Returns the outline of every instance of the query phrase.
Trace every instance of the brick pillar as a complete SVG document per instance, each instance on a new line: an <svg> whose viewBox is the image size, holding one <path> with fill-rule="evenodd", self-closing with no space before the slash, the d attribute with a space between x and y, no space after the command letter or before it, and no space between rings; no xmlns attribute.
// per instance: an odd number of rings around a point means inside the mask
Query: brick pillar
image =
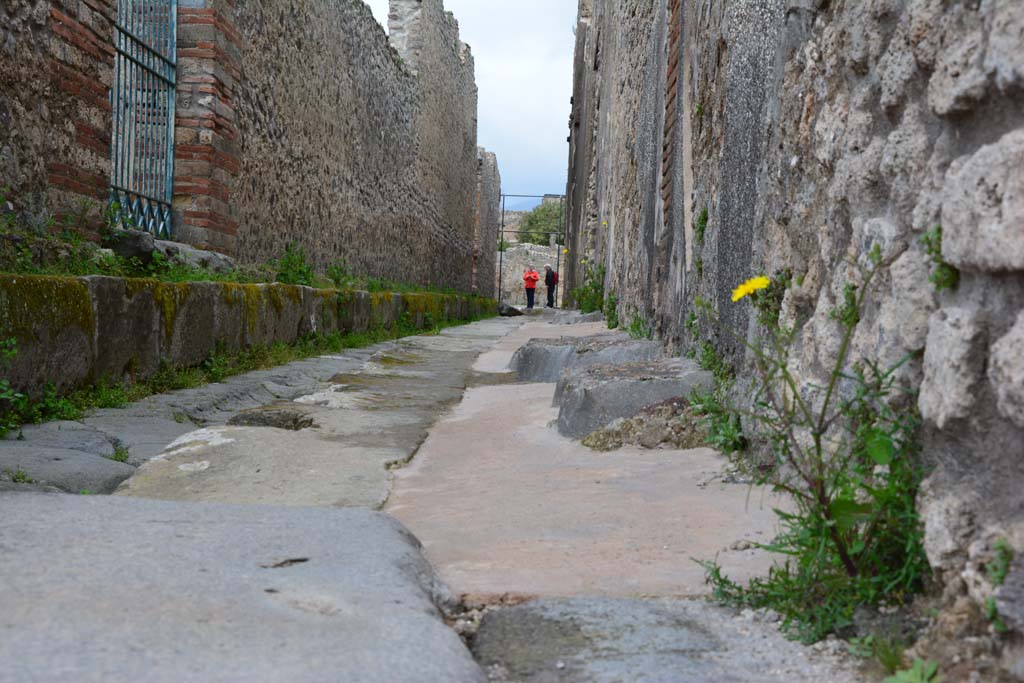
<svg viewBox="0 0 1024 683"><path fill-rule="evenodd" d="M238 223L230 201L231 188L239 172L240 145L234 108L234 95L239 78L239 52L243 41L232 23L233 0L180 0L178 12L178 76L175 131L175 180L174 185L175 239L200 247L235 254Z"/></svg>
<svg viewBox="0 0 1024 683"><path fill-rule="evenodd" d="M107 195L110 170L111 109L109 91L113 73L114 51L112 39L117 0L54 0L49 10L49 29L52 35L49 45L49 68L52 87L58 95L49 99L49 120L55 122L54 128L46 133L51 136L46 164L49 206L54 212L73 211L83 197L102 202Z"/></svg>

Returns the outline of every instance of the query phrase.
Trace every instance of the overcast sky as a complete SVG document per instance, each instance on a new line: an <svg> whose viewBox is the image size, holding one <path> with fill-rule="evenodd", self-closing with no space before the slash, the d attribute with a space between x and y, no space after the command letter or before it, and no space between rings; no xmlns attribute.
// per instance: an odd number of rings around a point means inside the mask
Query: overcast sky
<svg viewBox="0 0 1024 683"><path fill-rule="evenodd" d="M444 5L459 21L461 39L470 45L475 61L479 100L479 121L478 144L497 154L502 178L503 192L515 194L564 194L566 181L568 121L572 91L572 66L577 0L444 0ZM380 22L387 27L388 0L366 0Z"/></svg>

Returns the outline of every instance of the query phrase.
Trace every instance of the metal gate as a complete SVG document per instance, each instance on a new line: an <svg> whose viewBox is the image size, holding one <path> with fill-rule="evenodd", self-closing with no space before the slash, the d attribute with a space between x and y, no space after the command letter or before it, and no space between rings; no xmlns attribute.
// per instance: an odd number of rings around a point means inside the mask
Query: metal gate
<svg viewBox="0 0 1024 683"><path fill-rule="evenodd" d="M565 244L566 208L566 197L562 195L553 195L507 194L501 193L501 220L498 233L498 247L499 253L497 298L499 302L504 301L505 284L504 279L504 255L508 242L505 235L517 233L517 229L506 229L506 202L507 198L532 200L539 199L542 203L557 200L560 207L556 231L546 231L549 238L554 238L555 247L555 273L559 272L561 268L562 250ZM555 298L554 304L557 308L561 299L558 292L564 289L564 280L555 287Z"/></svg>
<svg viewBox="0 0 1024 683"><path fill-rule="evenodd" d="M161 238L171 237L173 182L175 85L176 81L176 28L177 0L119 0L115 28L115 68L111 97L113 109L111 199L114 214L121 225L147 231Z"/></svg>

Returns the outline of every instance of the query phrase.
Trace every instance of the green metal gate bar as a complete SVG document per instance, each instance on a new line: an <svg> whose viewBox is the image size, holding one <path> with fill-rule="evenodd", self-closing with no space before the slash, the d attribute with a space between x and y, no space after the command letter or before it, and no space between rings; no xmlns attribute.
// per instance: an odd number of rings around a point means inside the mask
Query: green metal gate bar
<svg viewBox="0 0 1024 683"><path fill-rule="evenodd" d="M176 30L177 0L119 0L114 41L116 53L112 94L113 126L111 143L112 165L110 202L121 225L147 231L161 238L170 238L172 227L175 86L176 82Z"/></svg>

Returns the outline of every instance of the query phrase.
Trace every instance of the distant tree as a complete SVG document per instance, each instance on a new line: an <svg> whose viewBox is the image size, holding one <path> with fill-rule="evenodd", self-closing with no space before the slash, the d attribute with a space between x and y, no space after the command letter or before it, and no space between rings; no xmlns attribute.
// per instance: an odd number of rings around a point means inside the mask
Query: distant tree
<svg viewBox="0 0 1024 683"><path fill-rule="evenodd" d="M547 202L540 205L531 211L523 218L518 233L519 241L547 246L549 243L549 233L559 233L564 233L564 224L563 207L561 202ZM561 245L564 241L561 234L557 238L557 243Z"/></svg>

